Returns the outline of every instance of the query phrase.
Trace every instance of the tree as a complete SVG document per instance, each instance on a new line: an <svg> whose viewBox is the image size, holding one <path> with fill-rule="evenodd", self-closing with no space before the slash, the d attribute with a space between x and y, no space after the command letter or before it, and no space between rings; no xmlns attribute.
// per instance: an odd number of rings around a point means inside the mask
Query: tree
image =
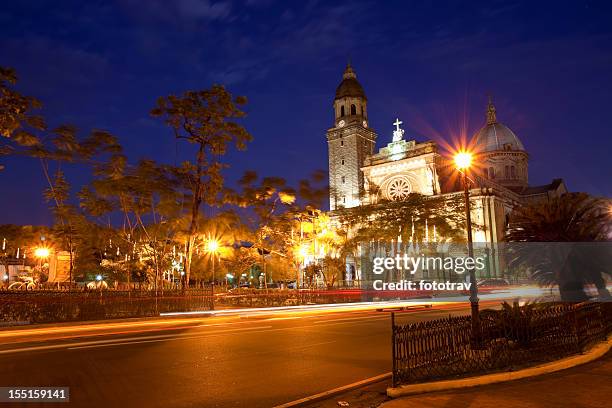
<svg viewBox="0 0 612 408"><path fill-rule="evenodd" d="M257 263L258 257L253 248L240 246L236 248L232 248L228 256L223 259L228 271L233 274L233 275L239 285L242 279L242 275L248 273L252 266Z"/></svg>
<svg viewBox="0 0 612 408"><path fill-rule="evenodd" d="M311 287L313 286L313 282L317 276L321 275L323 270L322 265L318 263L312 263L304 267L304 275L308 282L308 286Z"/></svg>
<svg viewBox="0 0 612 408"><path fill-rule="evenodd" d="M225 194L227 201L249 209L245 217L253 233L253 244L259 253L266 284L268 280L265 256L274 253L283 255L288 252L286 246L291 230L292 219L288 212L295 200L295 191L286 185L285 179L274 177L264 177L260 179L255 171L246 171L238 183L241 188L241 192L235 192L228 189Z"/></svg>
<svg viewBox="0 0 612 408"><path fill-rule="evenodd" d="M374 243L374 252L383 251L387 253L398 251L400 256L419 245L421 250L435 251L437 243L432 241L434 228L439 241L448 242L465 242L464 204L460 195L449 196L427 196L416 193L411 193L402 201L379 201L378 203L351 208L336 210L341 227L346 236L343 253L356 255L358 247L365 243ZM403 278L399 270L397 278ZM366 268L362 264L362 271Z"/></svg>
<svg viewBox="0 0 612 408"><path fill-rule="evenodd" d="M594 198L584 193L569 193L549 200L515 208L509 219L509 225L505 240L512 243L511 250L511 265L528 267L532 277L543 285L558 285L561 299L565 301L580 301L588 299L583 289L586 283L592 283L596 285L602 297L609 297L605 282L602 277L602 273L612 274L612 258L610 254L610 234L612 230L612 217L607 200Z"/></svg>
<svg viewBox="0 0 612 408"><path fill-rule="evenodd" d="M41 108L40 102L36 99L31 97L25 96L14 90L11 86L16 84L17 80L17 75L13 69L0 66L0 137L4 138L4 143L0 143L0 155L7 154L13 152L16 146L32 146L40 142L35 132L46 128L43 118L40 116L32 114L32 111Z"/></svg>
<svg viewBox="0 0 612 408"><path fill-rule="evenodd" d="M153 279L155 291L159 287L164 271L170 269L173 258L171 254L176 244L177 235L182 225L181 212L181 197L175 186L174 174L167 166L160 166L150 160L142 160L135 165L128 165L122 156L114 156L104 165L99 167L96 180L80 191L81 205L94 218L109 216L108 224L111 225L110 217L113 213L121 215L121 225L116 238L129 247L128 252L123 252L126 258L123 263L137 259L139 263L149 267L153 272Z"/></svg>
<svg viewBox="0 0 612 408"><path fill-rule="evenodd" d="M243 151L252 137L236 120L246 116L242 108L248 102L244 96L233 97L223 86L215 85L210 89L201 91L187 91L181 96L172 95L158 99L157 105L150 113L155 117L160 117L172 130L176 140L185 140L196 147L195 159L185 162L176 170L182 181L181 187L190 192L191 198L187 235L185 265L185 284L188 285L191 269L191 264L200 215L200 209L203 202L211 205L216 204L223 186L222 168L227 166L220 161L220 156L224 155L232 145Z"/></svg>
<svg viewBox="0 0 612 408"><path fill-rule="evenodd" d="M230 209L203 220L200 224L194 244L196 251L197 258L202 267L198 273L192 271L192 276L196 276L196 281L209 278L213 281L217 281L222 277L225 264L223 261L236 243L240 242L242 237L244 237L244 228L239 217Z"/></svg>
<svg viewBox="0 0 612 408"><path fill-rule="evenodd" d="M58 127L46 138L29 147L25 152L29 156L39 159L44 176L48 184L48 188L44 192L45 199L52 204L52 208L56 221L55 231L64 243L65 249L69 252L70 260L70 281L72 282L74 267L75 235L79 226L83 227L88 221L84 215L80 213L71 198L70 186L65 176L62 165L75 164L91 166L94 170L103 163L107 156L121 155L122 149L116 138L108 132L96 130L92 131L90 135L80 141L77 135L77 129L73 126L63 125Z"/></svg>
<svg viewBox="0 0 612 408"><path fill-rule="evenodd" d="M435 225L438 236L443 237L447 240L456 242L464 240L464 212L461 197L431 197L416 193L411 193L402 201L380 201L380 203L339 210L340 222L344 225L357 226L354 237L359 241L382 240L395 240L399 237L405 242L424 242L426 237L432 234Z"/></svg>
<svg viewBox="0 0 612 408"><path fill-rule="evenodd" d="M4 270L8 275L9 266L12 260L16 259L18 252L22 257L26 250L32 254L34 249L41 244L41 238L44 237L46 245L53 245L54 239L50 232L49 228L41 226L34 226L28 225L22 226L10 224L0 225L0 264L4 266ZM28 261L31 261L32 256L28 256ZM1 275L0 279L4 279Z"/></svg>
<svg viewBox="0 0 612 408"><path fill-rule="evenodd" d="M346 263L344 258L338 257L327 256L321 260L321 273L324 280L327 288L332 288L336 282L341 279L343 274Z"/></svg>

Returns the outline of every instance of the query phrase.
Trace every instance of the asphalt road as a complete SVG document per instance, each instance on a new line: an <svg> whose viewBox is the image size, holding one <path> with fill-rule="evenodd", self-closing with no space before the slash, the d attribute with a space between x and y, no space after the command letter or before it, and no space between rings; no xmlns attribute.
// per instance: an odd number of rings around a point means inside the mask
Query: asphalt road
<svg viewBox="0 0 612 408"><path fill-rule="evenodd" d="M154 320L77 326L62 326L15 332L0 331L0 386L70 386L70 406L95 407L271 407L391 371L390 318L388 311L348 311L268 314L199 318ZM469 314L466 304L433 306L432 310L418 307L395 315L398 322L426 320L454 314ZM47 403L39 406L67 406ZM29 403L22 406L32 407L37 405Z"/></svg>

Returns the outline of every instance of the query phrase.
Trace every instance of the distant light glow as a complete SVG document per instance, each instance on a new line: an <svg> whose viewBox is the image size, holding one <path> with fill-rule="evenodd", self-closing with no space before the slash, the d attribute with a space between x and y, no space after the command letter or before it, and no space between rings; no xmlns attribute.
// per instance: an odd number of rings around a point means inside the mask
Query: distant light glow
<svg viewBox="0 0 612 408"><path fill-rule="evenodd" d="M220 246L218 241L213 239L208 241L206 247L206 251L210 253L215 253L218 251L219 247Z"/></svg>
<svg viewBox="0 0 612 408"><path fill-rule="evenodd" d="M96 280L97 281L102 281L103 279L102 275L98 274L98 276L97 274L95 278Z"/></svg>
<svg viewBox="0 0 612 408"><path fill-rule="evenodd" d="M41 258L45 258L49 256L50 252L48 248L40 247L35 249L35 256Z"/></svg>

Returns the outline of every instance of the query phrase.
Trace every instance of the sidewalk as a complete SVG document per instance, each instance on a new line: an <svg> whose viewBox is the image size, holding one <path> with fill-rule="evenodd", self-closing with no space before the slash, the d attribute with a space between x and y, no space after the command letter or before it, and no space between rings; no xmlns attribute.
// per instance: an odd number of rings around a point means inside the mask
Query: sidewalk
<svg viewBox="0 0 612 408"><path fill-rule="evenodd" d="M581 407L590 408L610 406L610 397L612 393L612 352L608 352L604 357L590 363L554 373L522 380L458 390L416 395L401 398L383 403L380 408L412 408L429 407L459 408L463 407L494 408L519 407L523 408L548 407Z"/></svg>
<svg viewBox="0 0 612 408"><path fill-rule="evenodd" d="M393 400L386 396L386 388L390 385L390 381L383 381L302 406L306 408L337 408L342 405L351 408L491 408L542 408L546 407L565 408L596 408L609 406L609 399L612 394L612 350L603 357L583 365L553 373L527 379L457 390L414 395Z"/></svg>

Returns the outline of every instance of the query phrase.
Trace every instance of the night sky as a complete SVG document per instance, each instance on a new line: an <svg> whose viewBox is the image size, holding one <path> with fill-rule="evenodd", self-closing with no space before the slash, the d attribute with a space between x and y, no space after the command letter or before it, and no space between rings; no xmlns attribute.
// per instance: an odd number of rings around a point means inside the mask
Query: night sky
<svg viewBox="0 0 612 408"><path fill-rule="evenodd" d="M20 78L18 91L40 98L44 105L43 113L51 127L66 123L76 124L85 133L95 128L108 130L119 137L133 163L143 156L172 164L186 157L188 145L176 145L169 129L148 115L157 97L224 83L231 92L249 97L248 116L243 123L255 138L248 150L227 156L233 168L226 173L230 183L248 168L265 175L285 176L292 183L327 165L326 130L333 124L332 103L335 90L349 57L367 95L370 125L378 132L378 148L391 141L394 117L404 120L405 138L450 140L466 130L469 136L485 123L486 94L492 93L500 120L517 134L530 154L530 184L543 184L562 176L570 190L612 197L612 103L612 7L606 2L580 1L563 2L439 1L287 1L128 0L110 1L4 1L0 7L0 65L16 68ZM38 162L23 158L1 158L6 167L0 174L0 223L37 224L52 222L42 197L43 179ZM74 169L68 174L77 189L88 178Z"/></svg>

